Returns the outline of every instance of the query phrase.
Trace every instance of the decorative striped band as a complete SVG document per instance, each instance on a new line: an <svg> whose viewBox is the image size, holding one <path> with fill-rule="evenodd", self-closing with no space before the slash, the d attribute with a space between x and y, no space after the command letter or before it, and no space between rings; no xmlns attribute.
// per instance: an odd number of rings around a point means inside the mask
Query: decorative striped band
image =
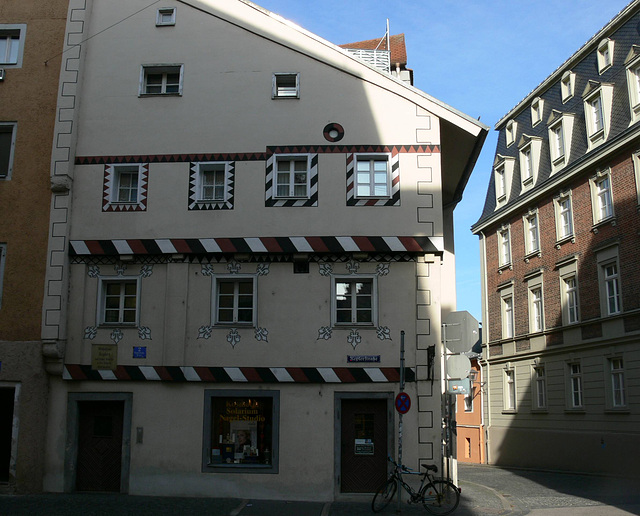
<svg viewBox="0 0 640 516"><path fill-rule="evenodd" d="M211 367L147 366L118 366L116 370L93 370L90 365L65 364L63 375L63 380L114 381L149 381L182 382L241 383L394 383L400 381L400 369L392 367L329 367L310 368L300 367ZM405 381L415 382L415 368L405 368Z"/></svg>
<svg viewBox="0 0 640 516"><path fill-rule="evenodd" d="M173 239L71 240L69 252L71 256L104 255L108 256L127 255L194 254L227 253L333 253L356 252L377 252L390 253L397 252L430 253L443 251L442 237L426 237L422 236L406 237L367 236L331 237L274 237L228 238Z"/></svg>
<svg viewBox="0 0 640 516"><path fill-rule="evenodd" d="M428 154L440 152L440 145L431 144L413 145L314 145L268 146L266 152L219 153L179 154L145 155L82 156L76 156L75 165L125 164L148 163L174 163L212 161L264 161L273 154L292 153L408 153Z"/></svg>

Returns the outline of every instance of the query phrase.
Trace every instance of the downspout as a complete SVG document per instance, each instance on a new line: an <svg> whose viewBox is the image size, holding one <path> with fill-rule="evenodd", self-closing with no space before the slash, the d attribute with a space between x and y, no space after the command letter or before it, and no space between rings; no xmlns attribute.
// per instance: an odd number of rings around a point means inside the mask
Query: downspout
<svg viewBox="0 0 640 516"><path fill-rule="evenodd" d="M485 388L484 391L486 398L486 411L484 400L481 406L481 423L484 427L485 439L485 463L490 464L489 449L489 429L491 425L491 410L490 365L488 359L488 347L484 347L489 340L489 324L482 324L482 338L483 356L481 360L481 378L486 376ZM480 231L480 247L481 285L481 291L482 297L481 301L482 309L482 322L488 321L488 295L486 281L487 283L486 250L486 237L482 231ZM486 367L486 375L482 374ZM486 425L484 424L486 416Z"/></svg>

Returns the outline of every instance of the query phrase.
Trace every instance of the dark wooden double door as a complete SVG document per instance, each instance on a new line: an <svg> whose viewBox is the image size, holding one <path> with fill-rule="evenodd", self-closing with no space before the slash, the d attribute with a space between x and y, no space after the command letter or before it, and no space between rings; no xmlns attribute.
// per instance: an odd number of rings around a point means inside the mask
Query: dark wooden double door
<svg viewBox="0 0 640 516"><path fill-rule="evenodd" d="M341 458L340 491L344 493L374 493L385 480L387 475L388 435L388 408L386 399L356 399L341 399Z"/></svg>

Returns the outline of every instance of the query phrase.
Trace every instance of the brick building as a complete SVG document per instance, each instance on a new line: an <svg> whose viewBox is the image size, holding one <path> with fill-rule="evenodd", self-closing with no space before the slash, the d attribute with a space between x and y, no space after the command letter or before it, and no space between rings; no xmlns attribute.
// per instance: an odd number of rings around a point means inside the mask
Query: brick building
<svg viewBox="0 0 640 516"><path fill-rule="evenodd" d="M633 454L639 436L640 280L636 259L640 250L640 51L639 40L640 3L635 0L498 122L499 139L483 213L471 230L480 237L481 249L484 344L484 377L487 383L486 416L489 463L598 472L639 474L640 470Z"/></svg>

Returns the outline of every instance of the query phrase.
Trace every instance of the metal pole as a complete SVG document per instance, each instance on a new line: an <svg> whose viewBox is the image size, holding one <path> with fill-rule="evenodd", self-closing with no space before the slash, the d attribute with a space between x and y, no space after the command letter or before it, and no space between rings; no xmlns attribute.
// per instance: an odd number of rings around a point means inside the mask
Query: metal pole
<svg viewBox="0 0 640 516"><path fill-rule="evenodd" d="M401 332L400 357L400 385L399 387L400 393L404 392L405 382L405 360L404 355L405 351L404 342L405 333L403 329ZM402 450L403 428L403 414L399 413L398 449L398 464L402 465ZM397 492L397 506L396 513L401 514L401 497L402 491L400 483L398 479Z"/></svg>
<svg viewBox="0 0 640 516"><path fill-rule="evenodd" d="M442 324L442 342L441 365L441 372L442 376L441 383L441 401L442 421L447 424L446 416L447 412L446 375L446 324ZM441 458L441 466L440 473L443 478L444 476L444 470L445 456L447 451L447 447L446 438L447 440L446 428L441 428L441 437L442 441Z"/></svg>

